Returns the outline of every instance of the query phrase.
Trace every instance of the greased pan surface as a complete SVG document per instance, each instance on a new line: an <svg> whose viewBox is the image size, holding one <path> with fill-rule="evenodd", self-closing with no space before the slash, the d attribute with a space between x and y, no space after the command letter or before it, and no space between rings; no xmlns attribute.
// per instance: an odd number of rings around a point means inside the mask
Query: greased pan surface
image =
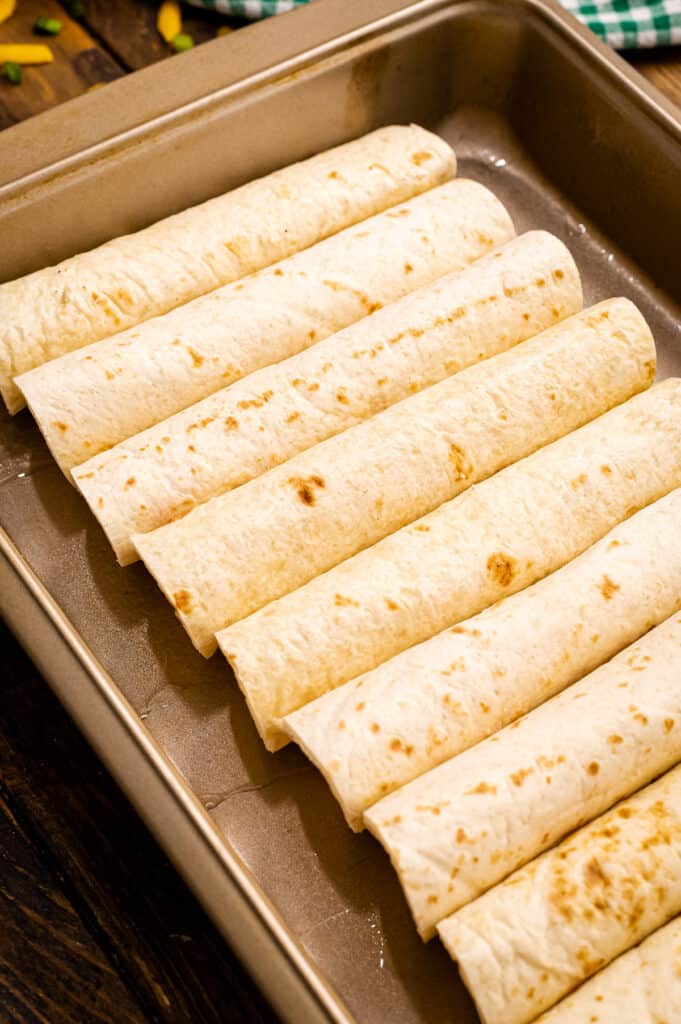
<svg viewBox="0 0 681 1024"><path fill-rule="evenodd" d="M461 173L491 187L509 208L518 229L547 228L568 243L583 275L587 303L621 293L637 302L657 336L660 376L681 373L681 277L678 270L678 240L681 235L681 125L668 105L551 4L501 2L477 3L320 0L309 8L202 47L203 64L193 79L188 61L186 96L176 93L168 109L163 65L123 81L119 92L132 130L83 152L56 153L43 141L68 119L89 146L95 94L0 135L0 167L19 142L35 141L36 167L11 156L25 180L0 187L1 276L11 277L382 124L414 120L434 129L456 147ZM266 754L223 659L206 662L194 651L151 579L140 565L121 570L86 504L60 475L28 414L0 419L0 521L16 549L1 538L0 609L205 904L287 1020L473 1024L477 1019L453 965L438 944L421 945L387 858L370 835L351 835L323 780L296 749ZM133 106L136 87L144 94L145 124ZM221 91L237 71L246 84Z"/></svg>

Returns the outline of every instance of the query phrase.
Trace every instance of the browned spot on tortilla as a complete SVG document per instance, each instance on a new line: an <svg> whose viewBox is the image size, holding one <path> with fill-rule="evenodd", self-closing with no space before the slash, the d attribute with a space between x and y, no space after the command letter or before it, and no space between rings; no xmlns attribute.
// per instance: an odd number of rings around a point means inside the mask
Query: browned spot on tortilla
<svg viewBox="0 0 681 1024"><path fill-rule="evenodd" d="M135 485L136 481L135 477L131 477L126 480L125 487L126 489L131 487Z"/></svg>
<svg viewBox="0 0 681 1024"><path fill-rule="evenodd" d="M622 736L618 734L610 734L607 739L608 743L613 746L621 744L623 740Z"/></svg>
<svg viewBox="0 0 681 1024"><path fill-rule="evenodd" d="M673 728L675 724L674 719L670 718L665 718L663 724L665 733L670 732Z"/></svg>
<svg viewBox="0 0 681 1024"><path fill-rule="evenodd" d="M418 524L413 527L415 532L430 532L430 527L424 524Z"/></svg>
<svg viewBox="0 0 681 1024"><path fill-rule="evenodd" d="M438 902L439 897L435 894L429 894L427 898L427 902L430 904L434 904Z"/></svg>
<svg viewBox="0 0 681 1024"><path fill-rule="evenodd" d="M275 276L283 276L283 271L279 268L275 268L273 272Z"/></svg>
<svg viewBox="0 0 681 1024"><path fill-rule="evenodd" d="M230 431L238 428L238 421L234 417L230 416L225 419L225 425Z"/></svg>
<svg viewBox="0 0 681 1024"><path fill-rule="evenodd" d="M317 332L313 329L308 332L308 338L309 340L314 342L315 341L317 336Z"/></svg>
<svg viewBox="0 0 681 1024"><path fill-rule="evenodd" d="M378 723L374 722L372 722L370 728L373 733L377 733L380 731L380 727Z"/></svg>
<svg viewBox="0 0 681 1024"><path fill-rule="evenodd" d="M191 346L187 346L187 350L192 360L192 365L196 368L200 367L204 362L204 357L195 351Z"/></svg>
<svg viewBox="0 0 681 1024"><path fill-rule="evenodd" d="M378 379L376 383L377 383L378 386L382 386L386 384L388 380L388 378L387 377L383 377Z"/></svg>
<svg viewBox="0 0 681 1024"><path fill-rule="evenodd" d="M385 598L385 602L389 610L399 610L399 605L394 601L390 598Z"/></svg>
<svg viewBox="0 0 681 1024"><path fill-rule="evenodd" d="M510 774L510 778L513 784L517 787L521 787L525 779L534 772L534 768L528 768L526 769L520 769L517 771Z"/></svg>
<svg viewBox="0 0 681 1024"><path fill-rule="evenodd" d="M471 476L472 472L472 465L461 448L455 444L451 442L448 455L453 472L453 476L455 480L464 480Z"/></svg>
<svg viewBox="0 0 681 1024"><path fill-rule="evenodd" d="M597 761L593 761L588 764L586 771L591 775L594 776L598 774L600 770L600 766Z"/></svg>
<svg viewBox="0 0 681 1024"><path fill-rule="evenodd" d="M193 599L191 593L185 589L181 589L173 593L173 605L178 611L184 614L190 614L193 607Z"/></svg>
<svg viewBox="0 0 681 1024"><path fill-rule="evenodd" d="M433 154L428 151L419 151L411 155L411 160L415 165L420 166L425 162L429 161L433 158Z"/></svg>
<svg viewBox="0 0 681 1024"><path fill-rule="evenodd" d="M655 376L656 368L656 361L653 359L645 362L645 368L647 372L647 378L649 382L653 380Z"/></svg>
<svg viewBox="0 0 681 1024"><path fill-rule="evenodd" d="M633 716L635 720L644 725L644 726L648 724L648 719L646 715L639 711L637 711Z"/></svg>
<svg viewBox="0 0 681 1024"><path fill-rule="evenodd" d="M578 487L582 486L587 482L587 478L586 474L582 473L571 481L571 487L576 490Z"/></svg>
<svg viewBox="0 0 681 1024"><path fill-rule="evenodd" d="M107 380L114 380L115 378L115 374L109 370L107 368L105 371L105 376Z"/></svg>
<svg viewBox="0 0 681 1024"><path fill-rule="evenodd" d="M84 473L79 476L79 479L88 479L93 477L94 475L94 471L92 472Z"/></svg>
<svg viewBox="0 0 681 1024"><path fill-rule="evenodd" d="M393 738L389 745L391 750L395 752L402 751L409 757L413 752L413 745L404 743L400 738Z"/></svg>
<svg viewBox="0 0 681 1024"><path fill-rule="evenodd" d="M489 705L482 701L480 701L479 704L480 708L484 714L485 714L489 713L491 709Z"/></svg>
<svg viewBox="0 0 681 1024"><path fill-rule="evenodd" d="M586 863L584 870L584 877L585 883L588 887L599 886L609 886L610 880L603 870L597 858L594 856L591 860Z"/></svg>
<svg viewBox="0 0 681 1024"><path fill-rule="evenodd" d="M539 287L544 287L546 283L545 279L543 278L537 278L535 282L535 284Z"/></svg>
<svg viewBox="0 0 681 1024"><path fill-rule="evenodd" d="M68 429L68 425L65 423L61 421L54 421L54 425L62 432L66 432Z"/></svg>
<svg viewBox="0 0 681 1024"><path fill-rule="evenodd" d="M103 498L100 496L97 500L97 506L98 508L102 508L104 504Z"/></svg>
<svg viewBox="0 0 681 1024"><path fill-rule="evenodd" d="M238 259L240 258L241 254L237 243L233 241L229 241L224 243L224 247L228 250Z"/></svg>
<svg viewBox="0 0 681 1024"><path fill-rule="evenodd" d="M349 400L345 391L343 388L340 388L336 395L336 400L342 404L348 404Z"/></svg>
<svg viewBox="0 0 681 1024"><path fill-rule="evenodd" d="M386 214L387 217L393 219L406 216L410 214L409 210L403 207L395 211L391 211Z"/></svg>
<svg viewBox="0 0 681 1024"><path fill-rule="evenodd" d="M489 556L486 564L487 572L499 586L506 587L511 584L516 574L516 560L510 556L506 555L501 552L496 552Z"/></svg>
<svg viewBox="0 0 681 1024"><path fill-rule="evenodd" d="M612 471L611 467L606 464L603 464L600 468L602 474L608 476L612 475Z"/></svg>
<svg viewBox="0 0 681 1024"><path fill-rule="evenodd" d="M606 601L611 599L617 591L621 590L620 586L613 582L608 575L604 575L603 579L599 585L599 588L603 596Z"/></svg>
<svg viewBox="0 0 681 1024"><path fill-rule="evenodd" d="M482 781L473 788L466 791L465 795L474 795L497 794L497 787L486 782Z"/></svg>
<svg viewBox="0 0 681 1024"><path fill-rule="evenodd" d="M286 418L286 422L289 423L293 422L299 418L300 414L300 413L296 411L289 414L290 415Z"/></svg>
<svg viewBox="0 0 681 1024"><path fill-rule="evenodd" d="M342 595L337 592L334 597L334 604L339 607L348 606L360 607L359 602L351 598Z"/></svg>
<svg viewBox="0 0 681 1024"><path fill-rule="evenodd" d="M345 729L346 728L346 724L344 720L340 720L338 724L338 729L341 731Z"/></svg>
<svg viewBox="0 0 681 1024"><path fill-rule="evenodd" d="M562 280L565 276L563 270L558 268L559 269L557 269L553 271L553 275L554 279L558 280Z"/></svg>
<svg viewBox="0 0 681 1024"><path fill-rule="evenodd" d="M326 486L323 478L318 475L314 474L306 478L294 477L289 479L289 483L296 489L298 496L303 503L309 506L314 505L316 500L316 489L322 489Z"/></svg>
<svg viewBox="0 0 681 1024"><path fill-rule="evenodd" d="M360 711L364 709L366 705L364 701L360 701L355 707L355 711L359 712Z"/></svg>
<svg viewBox="0 0 681 1024"><path fill-rule="evenodd" d="M407 274L413 272L413 266L409 263L408 262L404 264L404 272Z"/></svg>
<svg viewBox="0 0 681 1024"><path fill-rule="evenodd" d="M334 180L338 180L339 179L339 175L337 171L332 171L326 176L330 179Z"/></svg>

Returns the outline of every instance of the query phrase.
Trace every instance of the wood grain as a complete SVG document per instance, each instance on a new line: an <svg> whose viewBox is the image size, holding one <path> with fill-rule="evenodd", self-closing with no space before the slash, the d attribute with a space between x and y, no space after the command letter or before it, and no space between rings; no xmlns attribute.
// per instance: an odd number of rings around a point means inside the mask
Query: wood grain
<svg viewBox="0 0 681 1024"><path fill-rule="evenodd" d="M4 77L0 79L0 129L83 93L93 85L110 81L124 74L122 66L104 49L98 45L83 26L67 16L64 8L54 0L22 0L14 14L0 26L0 42L43 42L49 46L56 58L52 64L24 68L23 81L19 86L13 86ZM57 37L39 37L33 34L33 26L37 18L42 15L58 18L64 27Z"/></svg>
<svg viewBox="0 0 681 1024"><path fill-rule="evenodd" d="M673 48L669 47L648 51L629 52L625 55L639 72L663 93L667 98L681 107L681 47Z"/></svg>
<svg viewBox="0 0 681 1024"><path fill-rule="evenodd" d="M4 912L0 932L0 976L20 1010L6 1019L0 986L0 1019L55 1024L152 1022L165 1024L277 1024L274 1015L223 940L6 628L0 624L3 676L3 713L0 719L0 767L6 805L0 804L0 898L12 908L11 930ZM106 1007L116 998L121 1008L110 1014ZM41 952L40 934L53 943ZM22 1004L30 1008L35 1017L21 1016ZM51 975L60 975L50 989Z"/></svg>
<svg viewBox="0 0 681 1024"><path fill-rule="evenodd" d="M92 32L103 41L120 63L129 70L135 70L172 55L172 48L162 40L156 29L156 16L159 4L154 0L118 0L114 3L109 0L87 0L86 11L86 21ZM226 24L235 25L239 23L209 11L203 11L185 6L182 9L183 31L191 35L197 45L215 37L218 29Z"/></svg>
<svg viewBox="0 0 681 1024"><path fill-rule="evenodd" d="M0 932L0 1003L2 1020L26 1024L58 1021L64 1024L100 1023L141 1024L147 1019L119 979L111 964L89 934L71 903L47 868L0 793L0 913L3 917Z"/></svg>

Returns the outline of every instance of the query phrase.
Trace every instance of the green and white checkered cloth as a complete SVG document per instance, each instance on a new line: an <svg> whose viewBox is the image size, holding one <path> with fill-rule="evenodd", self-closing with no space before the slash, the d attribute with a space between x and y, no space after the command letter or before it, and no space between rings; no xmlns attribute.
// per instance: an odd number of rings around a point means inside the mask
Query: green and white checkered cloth
<svg viewBox="0 0 681 1024"><path fill-rule="evenodd" d="M603 39L616 49L643 48L681 43L681 0L593 0L561 0L563 6ZM214 10L230 15L251 19L257 19L290 11L310 1L308 0L187 0L194 5Z"/></svg>

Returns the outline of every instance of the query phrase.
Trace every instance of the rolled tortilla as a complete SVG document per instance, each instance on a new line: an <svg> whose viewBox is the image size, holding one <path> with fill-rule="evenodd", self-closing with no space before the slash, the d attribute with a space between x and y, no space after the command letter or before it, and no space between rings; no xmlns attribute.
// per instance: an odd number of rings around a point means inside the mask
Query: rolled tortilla
<svg viewBox="0 0 681 1024"><path fill-rule="evenodd" d="M138 557L130 538L135 533L146 533L190 511L192 507L233 488L406 397L475 362L505 350L581 309L582 299L578 270L564 243L547 233L535 230L509 242L502 249L395 302L295 356L254 373L72 470L74 479L106 533L122 565Z"/></svg>
<svg viewBox="0 0 681 1024"><path fill-rule="evenodd" d="M451 956L458 961L461 974L478 1007L483 1024L526 1024L587 978L681 912L681 768L677 767L630 799L609 811L472 903L440 923L437 930ZM619 1022L676 1021L678 1016L646 1018L632 1014L632 1005ZM678 653L681 634L678 623L669 660L679 665ZM589 1017L579 1017L580 1024L587 1024ZM677 717L673 731L678 731L681 725Z"/></svg>
<svg viewBox="0 0 681 1024"><path fill-rule="evenodd" d="M589 672L681 608L681 490L677 489L616 527L587 551L543 580L466 621L406 651L359 678L302 707L284 720L285 728L325 776L352 829L361 830L363 812L376 801L505 726Z"/></svg>
<svg viewBox="0 0 681 1024"><path fill-rule="evenodd" d="M244 280L230 284L136 328L71 353L16 378L57 461L65 471L105 449L200 400L250 372L290 356L445 273L460 269L514 236L513 226L502 204L486 188L467 180L455 180L346 230Z"/></svg>
<svg viewBox="0 0 681 1024"><path fill-rule="evenodd" d="M542 578L582 552L623 519L681 484L681 380L672 378L472 488L450 502L218 634L217 641L231 665L268 747L275 750L289 739L281 729L281 718L319 695L372 668L396 654Z"/></svg>
<svg viewBox="0 0 681 1024"><path fill-rule="evenodd" d="M456 158L448 145L436 136L415 125L387 127L269 175L150 226L0 287L0 391L10 412L16 412L25 404L21 395L12 378L44 362L156 316L224 284L284 258L329 235L455 176Z"/></svg>
<svg viewBox="0 0 681 1024"><path fill-rule="evenodd" d="M620 956L552 1009L538 1019L537 1024L624 1024L629 1021L639 1024L672 1024L681 1020L681 918L677 917L630 951Z"/></svg>
<svg viewBox="0 0 681 1024"><path fill-rule="evenodd" d="M443 381L303 453L231 493L215 498L176 522L133 539L141 557L178 613L193 642L202 653L213 653L215 632L255 611L457 495L466 488L648 387L654 374L655 350L650 330L636 307L626 299L610 300L565 321L517 347Z"/></svg>
<svg viewBox="0 0 681 1024"><path fill-rule="evenodd" d="M476 897L562 837L681 760L681 618L674 616L565 691L483 742L444 763L378 802L365 813L365 823L389 852L422 938L430 938L438 921Z"/></svg>

